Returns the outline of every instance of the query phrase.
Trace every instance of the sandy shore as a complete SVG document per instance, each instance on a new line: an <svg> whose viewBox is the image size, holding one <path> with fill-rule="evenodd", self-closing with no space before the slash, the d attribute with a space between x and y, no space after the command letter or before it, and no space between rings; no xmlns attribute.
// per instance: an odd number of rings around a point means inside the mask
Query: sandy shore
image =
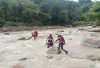
<svg viewBox="0 0 100 68"><path fill-rule="evenodd" d="M31 36L31 32L34 31L34 30L14 32L10 32L10 35L4 35L4 33L0 33L0 68L12 68L13 65L15 65L19 64L26 67L27 68L100 68L100 61L95 61L89 60L87 56L92 55L94 55L100 57L100 49L98 48L94 48L83 46L82 47L81 43L84 38L85 37L91 34L95 34L92 32L80 31L76 28L65 28L61 29L55 29L39 30L39 36L35 41L34 39L28 40L17 40L22 37L27 37ZM69 53L70 54L66 55L63 53L59 55L53 54L48 54L46 53L48 49L46 47L46 39L50 33L52 33L55 40L57 39L57 35L55 34L59 34L63 35L66 41L66 45L64 47ZM27 58L27 59L23 61L20 61L18 60L23 58ZM52 56L52 59L48 59L47 56ZM58 45L58 43L55 43L54 46L57 47ZM60 32L63 31L65 32Z"/></svg>

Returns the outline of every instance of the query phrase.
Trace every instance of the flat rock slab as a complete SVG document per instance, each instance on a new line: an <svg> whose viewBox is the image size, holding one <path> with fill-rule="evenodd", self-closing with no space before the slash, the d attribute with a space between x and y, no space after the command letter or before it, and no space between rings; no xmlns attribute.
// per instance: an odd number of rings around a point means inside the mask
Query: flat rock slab
<svg viewBox="0 0 100 68"><path fill-rule="evenodd" d="M87 30L90 32L100 32L100 28L93 28L91 29Z"/></svg>
<svg viewBox="0 0 100 68"><path fill-rule="evenodd" d="M93 47L100 48L100 37L94 36L89 36L91 37L87 37L83 40L82 45L87 46Z"/></svg>
<svg viewBox="0 0 100 68"><path fill-rule="evenodd" d="M87 58L92 61L96 61L96 60L100 61L100 57L93 55L88 55Z"/></svg>

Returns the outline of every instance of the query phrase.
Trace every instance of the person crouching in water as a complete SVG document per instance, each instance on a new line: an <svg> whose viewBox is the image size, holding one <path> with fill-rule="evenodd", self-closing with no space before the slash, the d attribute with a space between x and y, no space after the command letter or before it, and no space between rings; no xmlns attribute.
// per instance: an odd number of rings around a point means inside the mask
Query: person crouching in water
<svg viewBox="0 0 100 68"><path fill-rule="evenodd" d="M36 29L33 34L33 32L31 33L32 35L31 39L33 36L35 40L36 39L38 35L38 33Z"/></svg>
<svg viewBox="0 0 100 68"><path fill-rule="evenodd" d="M63 50L63 46L65 43L65 42L64 38L60 35L58 35L58 39L56 41L60 40L59 41L59 48L58 46L59 50L61 46L61 51L62 49L66 54L67 56L68 50L67 52L64 48Z"/></svg>
<svg viewBox="0 0 100 68"><path fill-rule="evenodd" d="M54 38L53 40L52 34L50 34L46 41L47 41L47 48L51 47L52 45L53 47Z"/></svg>

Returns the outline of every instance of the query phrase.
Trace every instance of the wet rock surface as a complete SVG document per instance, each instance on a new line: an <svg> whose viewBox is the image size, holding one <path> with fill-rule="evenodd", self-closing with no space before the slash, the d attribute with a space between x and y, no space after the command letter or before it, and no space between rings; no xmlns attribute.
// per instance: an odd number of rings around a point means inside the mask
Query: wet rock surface
<svg viewBox="0 0 100 68"><path fill-rule="evenodd" d="M93 61L97 61L95 60L100 61L100 57L94 55L91 55L87 56L88 59Z"/></svg>
<svg viewBox="0 0 100 68"><path fill-rule="evenodd" d="M54 57L50 55L49 55L45 57L47 57L47 59L52 59Z"/></svg>
<svg viewBox="0 0 100 68"><path fill-rule="evenodd" d="M10 35L10 33L6 32L5 31L4 35Z"/></svg>
<svg viewBox="0 0 100 68"><path fill-rule="evenodd" d="M100 28L93 28L91 29L87 30L90 32L100 32Z"/></svg>
<svg viewBox="0 0 100 68"><path fill-rule="evenodd" d="M34 38L33 38L29 40L25 40L21 41L17 39L20 38L24 37L26 38L31 36L31 32L35 30L29 31L22 31L14 32L10 32L10 35L4 35L4 33L0 33L0 68L12 68L14 64L15 65L20 64L24 66L26 68L93 68L100 68L100 63L99 59L100 55L100 50L99 48L95 48L84 46L81 45L81 39L82 41L85 35L87 35L91 36L92 33L94 37L96 33L84 31L79 31L78 28L65 28L63 29L50 29L42 30L42 28L39 32L39 36L35 41ZM60 52L58 50L56 54L56 51L58 46L58 42L54 43L54 48L55 46L54 53L50 52L49 53L51 54L47 54L47 50L48 52L49 50L45 44L46 42L46 40L49 34L53 33L53 37L55 41L57 39L57 35L54 34L61 34L64 38L66 40L66 44L64 45L64 49L68 51L69 52L67 56L62 50L62 52L61 54L57 54ZM23 61L20 61L18 60L24 58L29 58ZM64 30L64 32L59 32L62 30ZM95 57L91 57L92 54ZM70 34L71 35L66 35L66 34ZM72 37L72 40L68 40L71 39ZM92 58L94 60L91 60ZM90 57L91 59L89 59ZM69 32L70 31L72 32Z"/></svg>
<svg viewBox="0 0 100 68"><path fill-rule="evenodd" d="M11 68L24 68L24 67L20 65L16 65Z"/></svg>
<svg viewBox="0 0 100 68"><path fill-rule="evenodd" d="M86 27L80 27L79 30L82 30L90 32L100 32L100 27L88 26Z"/></svg>
<svg viewBox="0 0 100 68"><path fill-rule="evenodd" d="M26 40L26 38L24 37L22 37L17 40Z"/></svg>
<svg viewBox="0 0 100 68"><path fill-rule="evenodd" d="M82 45L87 46L93 47L100 48L100 37L98 36L88 36L90 37L86 37L82 43Z"/></svg>
<svg viewBox="0 0 100 68"><path fill-rule="evenodd" d="M61 54L61 50L57 47L52 47L48 49L47 54Z"/></svg>
<svg viewBox="0 0 100 68"><path fill-rule="evenodd" d="M24 61L28 59L26 58L23 58L19 59L19 61Z"/></svg>

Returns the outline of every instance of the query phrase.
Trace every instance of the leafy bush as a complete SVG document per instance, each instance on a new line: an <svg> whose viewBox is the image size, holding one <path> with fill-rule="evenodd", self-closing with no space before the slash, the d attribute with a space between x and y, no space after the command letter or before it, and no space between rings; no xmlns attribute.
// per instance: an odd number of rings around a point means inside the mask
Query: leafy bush
<svg viewBox="0 0 100 68"><path fill-rule="evenodd" d="M96 23L91 21L91 22L80 21L74 21L72 25L74 26L85 25L90 24L94 24Z"/></svg>
<svg viewBox="0 0 100 68"><path fill-rule="evenodd" d="M5 26L18 26L18 23L12 22L6 22Z"/></svg>
<svg viewBox="0 0 100 68"><path fill-rule="evenodd" d="M5 25L5 21L1 18L0 19L0 27L3 27Z"/></svg>

